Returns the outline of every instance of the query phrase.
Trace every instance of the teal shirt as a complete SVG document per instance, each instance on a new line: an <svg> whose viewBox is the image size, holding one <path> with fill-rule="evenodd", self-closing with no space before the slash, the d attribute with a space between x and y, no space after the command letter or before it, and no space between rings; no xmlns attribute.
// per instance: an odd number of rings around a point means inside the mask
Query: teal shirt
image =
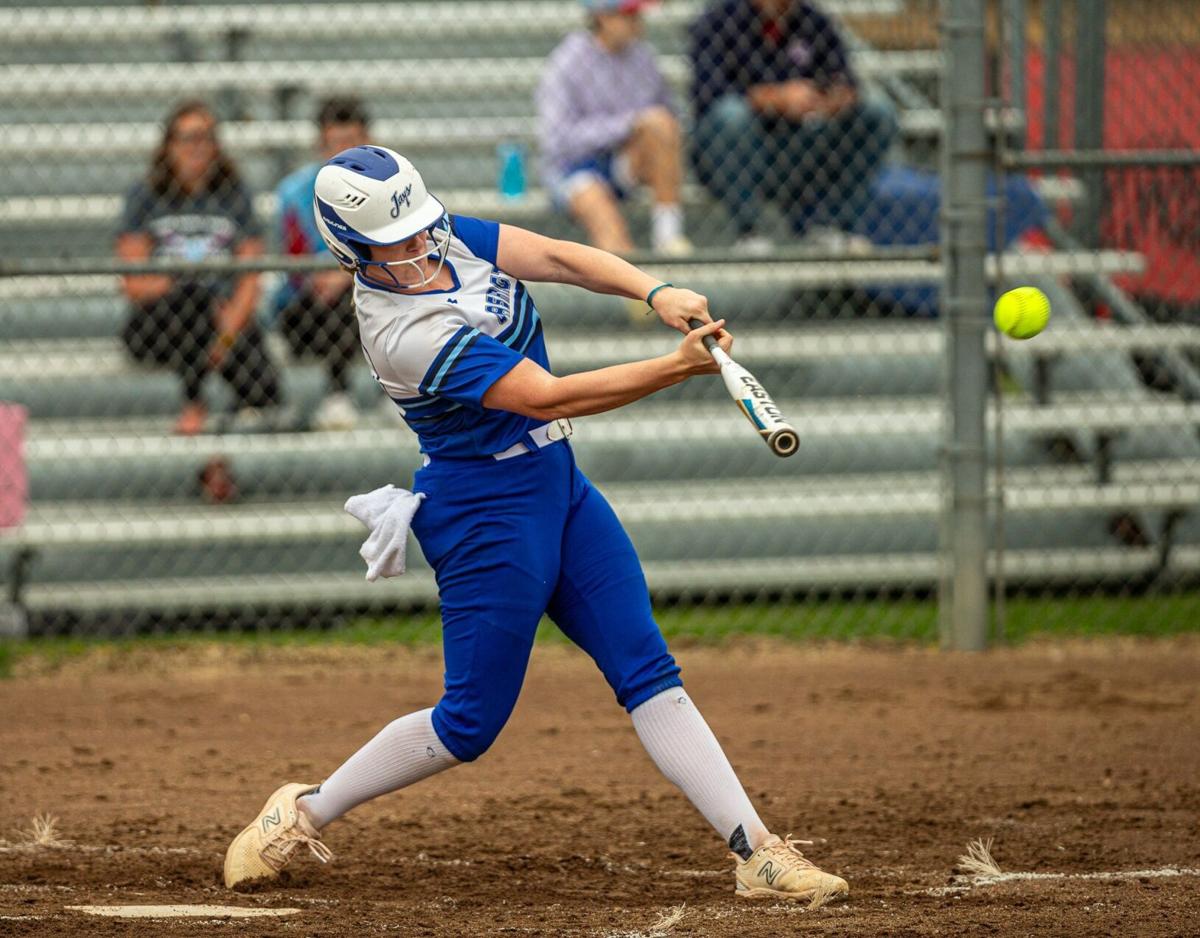
<svg viewBox="0 0 1200 938"><path fill-rule="evenodd" d="M316 227L313 206L313 200L316 177L323 163L314 162L298 169L283 179L277 187L277 234L280 252L285 255L307 257L328 251ZM274 296L273 310L276 315L292 300L305 283L306 277L302 274L292 274L285 279Z"/></svg>

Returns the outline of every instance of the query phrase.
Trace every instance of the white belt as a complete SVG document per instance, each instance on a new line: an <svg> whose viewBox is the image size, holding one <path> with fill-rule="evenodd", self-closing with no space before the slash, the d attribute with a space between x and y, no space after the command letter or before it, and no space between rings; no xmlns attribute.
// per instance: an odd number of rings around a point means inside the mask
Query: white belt
<svg viewBox="0 0 1200 938"><path fill-rule="evenodd" d="M539 449L554 442L570 438L573 432L573 428L569 419L562 418L532 429L527 433ZM508 459L531 451L526 442L519 442L504 450L491 455L493 459L498 460Z"/></svg>
<svg viewBox="0 0 1200 938"><path fill-rule="evenodd" d="M528 433L538 448L543 448L551 443L570 438L573 433L573 428L569 419L563 418L531 429ZM494 460L508 459L529 452L529 446L524 442L519 442L504 450L491 455ZM422 454L422 465L428 467L431 463L431 457L427 454Z"/></svg>

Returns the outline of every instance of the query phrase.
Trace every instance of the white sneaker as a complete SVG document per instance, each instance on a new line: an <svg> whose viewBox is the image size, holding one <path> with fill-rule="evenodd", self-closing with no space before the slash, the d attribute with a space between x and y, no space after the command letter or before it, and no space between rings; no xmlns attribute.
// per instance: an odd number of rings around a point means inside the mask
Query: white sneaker
<svg viewBox="0 0 1200 938"><path fill-rule="evenodd" d="M350 397L344 393L338 392L327 395L317 409L313 417L312 423L315 429L325 431L349 430L354 428L358 421L358 411Z"/></svg>
<svg viewBox="0 0 1200 938"><path fill-rule="evenodd" d="M289 405L278 405L265 408L243 407L231 414L225 415L221 420L221 432L237 434L251 434L285 432L293 428L296 411Z"/></svg>
<svg viewBox="0 0 1200 938"><path fill-rule="evenodd" d="M773 253L775 245L771 239L763 235L747 234L738 237L732 247L732 252L738 256L754 258L766 257Z"/></svg>
<svg viewBox="0 0 1200 938"><path fill-rule="evenodd" d="M844 254L858 256L869 254L873 249L873 243L864 236L843 231L835 228L821 227L814 227L807 232L802 241L805 246L835 254Z"/></svg>
<svg viewBox="0 0 1200 938"><path fill-rule="evenodd" d="M809 901L816 908L833 899L846 896L849 892L848 885L844 879L820 870L797 849L791 837L784 839L772 834L745 862L735 854L729 854L736 862L735 879L736 895L743 898L760 898Z"/></svg>
<svg viewBox="0 0 1200 938"><path fill-rule="evenodd" d="M680 235L659 244L654 244L654 252L667 257L678 258L688 257L693 254L695 249L691 241L686 236Z"/></svg>
<svg viewBox="0 0 1200 938"><path fill-rule="evenodd" d="M300 783L287 783L272 794L254 821L240 832L228 847L224 863L224 881L227 888L234 888L247 882L278 880L280 872L295 856L302 845L306 846L320 862L327 863L333 855L320 839L319 833L297 807L297 799L319 787Z"/></svg>

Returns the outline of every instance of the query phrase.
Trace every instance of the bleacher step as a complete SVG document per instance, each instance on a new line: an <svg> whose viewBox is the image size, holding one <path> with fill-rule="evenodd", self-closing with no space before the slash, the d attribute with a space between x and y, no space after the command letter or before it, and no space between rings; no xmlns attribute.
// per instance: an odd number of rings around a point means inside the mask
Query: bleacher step
<svg viewBox="0 0 1200 938"><path fill-rule="evenodd" d="M63 502L34 506L21 528L0 530L0 545L44 547L55 545L128 547L149 544L174 545L190 543L213 545L340 539L363 533L362 526L329 497L307 500L220 506L138 503L95 503ZM684 489L672 483L616 483L605 486L606 495L625 524L632 526L663 524L684 528L699 522L807 522L822 520L838 523L862 518L935 517L942 504L939 477L935 474L886 474L843 481L733 479L710 483L692 482ZM1188 510L1200 506L1200 471L1179 471L1174 478L1165 477L1160 466L1122 467L1121 480L1102 485L1077 479L1064 481L1060 470L1015 470L1006 481L1005 505L1009 513L1142 510Z"/></svg>
<svg viewBox="0 0 1200 938"><path fill-rule="evenodd" d="M414 605L433 606L437 601L436 585L429 571L415 569L402 577L367 583L359 573L191 578L166 578L154 581L74 582L29 585L23 603L33 612L101 612L150 608L165 613L243 610L248 607L292 608L317 605L322 607L384 610ZM811 590L898 588L913 591L935 587L941 566L936 553L888 554L848 557L763 558L748 560L646 562L644 566L650 591L656 600L695 599L730 593L745 597L761 596L765 592L784 592L795 595ZM1005 576L1010 585L1079 585L1081 581L1127 582L1159 571L1159 553L1153 548L1104 548L1098 549L1009 551L1004 558ZM1200 569L1200 548L1183 548L1173 553L1168 573L1194 576Z"/></svg>
<svg viewBox="0 0 1200 938"><path fill-rule="evenodd" d="M834 357L897 358L922 358L940 355L945 335L940 323L929 323L904 327L848 325L844 327L812 326L805 329L770 329L759 327L735 332L735 356L747 366L770 362L793 364L824 361ZM6 381L27 383L50 382L59 383L85 365L87 378L118 377L145 371L132 363L118 341L105 339L81 340L28 340L8 343L0 352L0 372ZM1184 325L1143 327L1108 326L1084 327L1054 323L1034 343L1016 344L990 332L986 341L992 354L1001 346L1008 355L1044 357L1105 352L1124 352L1200 348L1200 327ZM666 330L577 333L559 326L547 343L555 370L566 373L649 357L671 351L678 343L677 335Z"/></svg>

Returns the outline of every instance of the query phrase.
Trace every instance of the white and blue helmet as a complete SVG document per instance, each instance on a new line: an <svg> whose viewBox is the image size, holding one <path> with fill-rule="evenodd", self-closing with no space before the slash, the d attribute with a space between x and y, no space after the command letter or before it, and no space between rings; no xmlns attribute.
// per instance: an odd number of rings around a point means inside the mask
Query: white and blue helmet
<svg viewBox="0 0 1200 938"><path fill-rule="evenodd" d="M366 145L345 150L328 161L317 173L314 195L314 210L317 229L334 256L344 268L354 271L375 267L388 274L398 287L424 287L434 280L444 263L450 232L448 216L442 203L428 191L422 178L413 165L397 152L380 146ZM369 246L395 245L409 239L423 231L430 233L427 251L413 258L388 262L372 260ZM410 265L416 273L416 281L402 283L390 269ZM423 260L435 255L439 257L437 268L427 277Z"/></svg>

